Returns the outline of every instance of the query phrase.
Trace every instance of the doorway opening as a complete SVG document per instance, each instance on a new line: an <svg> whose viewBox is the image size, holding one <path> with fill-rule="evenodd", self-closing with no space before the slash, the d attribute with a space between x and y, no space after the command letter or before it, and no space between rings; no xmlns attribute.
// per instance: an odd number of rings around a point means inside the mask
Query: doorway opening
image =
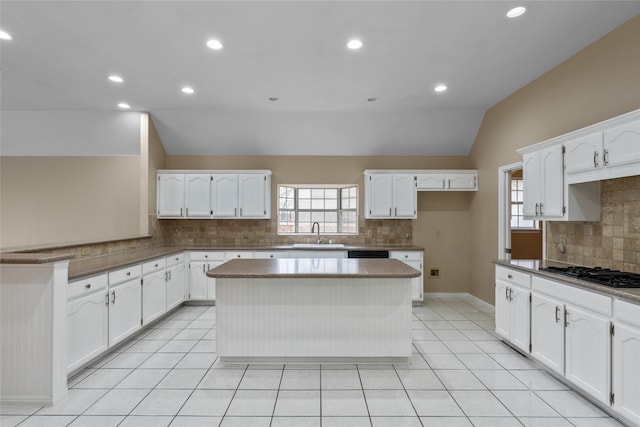
<svg viewBox="0 0 640 427"><path fill-rule="evenodd" d="M507 165L499 168L499 259L542 259L544 255L544 222L535 220L525 219L523 211L523 185L522 162Z"/></svg>

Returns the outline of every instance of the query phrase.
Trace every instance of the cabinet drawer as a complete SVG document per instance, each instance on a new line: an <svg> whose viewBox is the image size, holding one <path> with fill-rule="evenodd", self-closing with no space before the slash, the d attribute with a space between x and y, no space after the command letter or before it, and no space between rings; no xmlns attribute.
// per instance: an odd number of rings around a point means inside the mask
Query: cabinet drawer
<svg viewBox="0 0 640 427"><path fill-rule="evenodd" d="M257 251L255 252L254 253L254 258L261 259L268 259L287 258L288 256L288 252L286 251Z"/></svg>
<svg viewBox="0 0 640 427"><path fill-rule="evenodd" d="M422 253L419 251L390 251L389 254L389 258L394 259L405 261L420 261L422 258Z"/></svg>
<svg viewBox="0 0 640 427"><path fill-rule="evenodd" d="M511 284L520 286L529 289L531 288L531 275L526 273L507 268L496 266L496 280L500 280Z"/></svg>
<svg viewBox="0 0 640 427"><path fill-rule="evenodd" d="M70 300L78 297L88 295L100 291L105 291L107 287L107 274L104 274L95 276L69 283L67 289L67 299Z"/></svg>
<svg viewBox="0 0 640 427"><path fill-rule="evenodd" d="M166 262L164 258L161 258L146 262L142 264L142 274L145 275L158 271L165 269L166 265Z"/></svg>
<svg viewBox="0 0 640 427"><path fill-rule="evenodd" d="M615 320L627 323L634 326L640 327L640 305L635 304L615 299L614 302L614 316Z"/></svg>
<svg viewBox="0 0 640 427"><path fill-rule="evenodd" d="M534 276L532 280L532 287L533 291L542 293L572 304L603 315L608 316L612 316L612 298L595 292L581 289L555 281L544 279L540 277Z"/></svg>
<svg viewBox="0 0 640 427"><path fill-rule="evenodd" d="M170 255L166 257L166 266L169 267L176 265L178 265L184 263L185 259L185 254L183 253L178 253L176 254Z"/></svg>
<svg viewBox="0 0 640 427"><path fill-rule="evenodd" d="M245 258L253 258L254 256L253 252L251 251L227 251L229 252L225 252L225 259L227 260Z"/></svg>
<svg viewBox="0 0 640 427"><path fill-rule="evenodd" d="M225 252L221 251L215 251L211 252L203 251L196 251L190 253L190 260L193 261L215 261L213 260L221 261L225 259Z"/></svg>
<svg viewBox="0 0 640 427"><path fill-rule="evenodd" d="M117 270L112 271L108 273L108 284L111 286L141 276L142 271L140 263L137 265L131 266Z"/></svg>

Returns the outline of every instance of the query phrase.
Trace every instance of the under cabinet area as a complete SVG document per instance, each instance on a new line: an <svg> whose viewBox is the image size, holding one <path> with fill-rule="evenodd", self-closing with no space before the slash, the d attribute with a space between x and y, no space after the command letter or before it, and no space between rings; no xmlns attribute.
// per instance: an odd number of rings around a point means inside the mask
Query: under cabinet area
<svg viewBox="0 0 640 427"><path fill-rule="evenodd" d="M265 170L225 171L181 171L159 170L157 176L157 218L228 218L251 219L267 219L271 217L271 171Z"/></svg>

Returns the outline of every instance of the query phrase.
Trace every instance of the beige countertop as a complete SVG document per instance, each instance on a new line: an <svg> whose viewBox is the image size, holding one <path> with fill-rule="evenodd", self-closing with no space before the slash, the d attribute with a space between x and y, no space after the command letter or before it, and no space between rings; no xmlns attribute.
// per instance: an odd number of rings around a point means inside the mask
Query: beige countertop
<svg viewBox="0 0 640 427"><path fill-rule="evenodd" d="M545 268L549 266L554 266L565 267L573 264L547 260L496 260L494 263L519 270L564 283L573 286L587 289L607 295L621 298L634 303L640 304L640 288L615 288L554 273L541 270L538 268Z"/></svg>
<svg viewBox="0 0 640 427"><path fill-rule="evenodd" d="M425 249L414 245L347 245L343 247L328 246L296 247L292 245L214 245L210 246L188 245L166 245L114 254L83 258L74 258L74 254L59 254L43 252L16 252L0 253L0 264L40 264L70 259L68 279L74 280L115 269L184 251L232 251L237 250L260 251L337 251L360 250L420 251Z"/></svg>
<svg viewBox="0 0 640 427"><path fill-rule="evenodd" d="M281 258L279 259L234 259L208 271L207 276L214 278L232 278L236 279L267 278L412 278L420 276L420 272L399 260L391 259L350 259L318 258Z"/></svg>

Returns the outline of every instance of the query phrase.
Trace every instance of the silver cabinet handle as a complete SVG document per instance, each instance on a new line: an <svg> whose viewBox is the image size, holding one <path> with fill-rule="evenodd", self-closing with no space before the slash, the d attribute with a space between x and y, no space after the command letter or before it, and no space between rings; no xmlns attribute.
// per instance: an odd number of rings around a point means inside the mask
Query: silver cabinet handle
<svg viewBox="0 0 640 427"><path fill-rule="evenodd" d="M392 209L390 206L389 211L389 217L393 216L392 215Z"/></svg>
<svg viewBox="0 0 640 427"><path fill-rule="evenodd" d="M510 274L509 273L507 277L509 278L507 279L512 279L512 275Z"/></svg>
<svg viewBox="0 0 640 427"><path fill-rule="evenodd" d="M449 189L451 189L451 179L448 179L448 183L447 184Z"/></svg>
<svg viewBox="0 0 640 427"><path fill-rule="evenodd" d="M608 150L604 149L603 152L603 165L606 166L607 166L609 162L608 153L609 155Z"/></svg>
<svg viewBox="0 0 640 427"><path fill-rule="evenodd" d="M243 213L242 212L242 208L239 209L240 216L241 218Z"/></svg>
<svg viewBox="0 0 640 427"><path fill-rule="evenodd" d="M154 266L155 266L156 268L160 265L156 263Z"/></svg>
<svg viewBox="0 0 640 427"><path fill-rule="evenodd" d="M539 214L539 203L536 203L535 208L535 215L538 216Z"/></svg>
<svg viewBox="0 0 640 427"><path fill-rule="evenodd" d="M237 254L237 258L241 258L241 254Z"/></svg>
<svg viewBox="0 0 640 427"><path fill-rule="evenodd" d="M237 216L237 208L234 208L234 216Z"/></svg>
<svg viewBox="0 0 640 427"><path fill-rule="evenodd" d="M570 323L569 320L569 313L565 308L564 319L565 323L565 327L568 327Z"/></svg>
<svg viewBox="0 0 640 427"><path fill-rule="evenodd" d="M183 208L181 208L180 211L180 215L182 218L183 214Z"/></svg>
<svg viewBox="0 0 640 427"><path fill-rule="evenodd" d="M205 266L205 265L204 263L202 267L203 269L203 273L206 273Z"/></svg>
<svg viewBox="0 0 640 427"><path fill-rule="evenodd" d="M170 271L168 271L169 275L169 280L173 279L172 278L172 272Z"/></svg>
<svg viewBox="0 0 640 427"><path fill-rule="evenodd" d="M510 288L509 291L509 301L512 301L513 300L512 293L512 288Z"/></svg>
<svg viewBox="0 0 640 427"><path fill-rule="evenodd" d="M556 323L559 323L560 319L559 317L560 311L560 307L558 306L556 306L555 311L555 319Z"/></svg>
<svg viewBox="0 0 640 427"><path fill-rule="evenodd" d="M598 162L598 158L599 154L597 151L594 151L594 158L593 156L594 167L597 168L599 166Z"/></svg>
<svg viewBox="0 0 640 427"><path fill-rule="evenodd" d="M271 253L270 258L274 258L274 255L272 254Z"/></svg>
<svg viewBox="0 0 640 427"><path fill-rule="evenodd" d="M186 216L188 216L188 207L184 210L186 210Z"/></svg>
<svg viewBox="0 0 640 427"><path fill-rule="evenodd" d="M109 303L109 295L108 291L105 295L105 304L108 305Z"/></svg>
<svg viewBox="0 0 640 427"><path fill-rule="evenodd" d="M509 289L507 286L505 289L505 298L508 302L509 298Z"/></svg>
<svg viewBox="0 0 640 427"><path fill-rule="evenodd" d="M115 304L116 300L116 295L115 291L112 291L111 294L112 294L112 298L111 303L114 304Z"/></svg>
<svg viewBox="0 0 640 427"><path fill-rule="evenodd" d="M86 290L87 289L90 289L91 288L91 284L89 283L85 285Z"/></svg>
<svg viewBox="0 0 640 427"><path fill-rule="evenodd" d="M126 272L126 276L131 276L131 272Z"/></svg>
<svg viewBox="0 0 640 427"><path fill-rule="evenodd" d="M543 214L543 203L540 203L540 207L539 209L541 217Z"/></svg>

